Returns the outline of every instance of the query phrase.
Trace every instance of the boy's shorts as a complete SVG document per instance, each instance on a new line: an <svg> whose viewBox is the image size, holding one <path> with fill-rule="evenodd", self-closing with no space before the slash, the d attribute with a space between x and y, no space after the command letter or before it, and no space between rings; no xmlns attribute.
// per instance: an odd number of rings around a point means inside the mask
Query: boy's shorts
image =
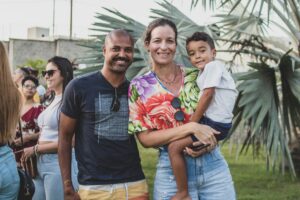
<svg viewBox="0 0 300 200"><path fill-rule="evenodd" d="M223 123L214 121L207 117L204 116L200 119L199 123L202 124L207 125L216 130L220 132L220 134L216 134L215 136L218 142L219 141L225 139L227 136L231 127L232 127L232 123ZM192 133L191 137L194 142L198 141L198 140Z"/></svg>

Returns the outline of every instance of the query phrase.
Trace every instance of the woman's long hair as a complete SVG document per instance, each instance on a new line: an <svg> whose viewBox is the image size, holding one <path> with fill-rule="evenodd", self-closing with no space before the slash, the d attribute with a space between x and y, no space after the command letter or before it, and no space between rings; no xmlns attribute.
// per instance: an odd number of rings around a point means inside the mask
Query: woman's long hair
<svg viewBox="0 0 300 200"><path fill-rule="evenodd" d="M4 144L14 137L15 132L20 113L21 103L21 98L20 93L16 87L12 79L12 75L10 69L7 53L5 49L4 44L0 41L0 143Z"/></svg>
<svg viewBox="0 0 300 200"><path fill-rule="evenodd" d="M67 58L58 56L54 56L48 60L48 63L52 63L53 64L57 67L60 72L60 74L63 78L63 83L62 94L63 94L65 89L67 85L73 78L73 65ZM55 95L54 92L51 92L50 96L47 99L47 100L50 104L53 100Z"/></svg>

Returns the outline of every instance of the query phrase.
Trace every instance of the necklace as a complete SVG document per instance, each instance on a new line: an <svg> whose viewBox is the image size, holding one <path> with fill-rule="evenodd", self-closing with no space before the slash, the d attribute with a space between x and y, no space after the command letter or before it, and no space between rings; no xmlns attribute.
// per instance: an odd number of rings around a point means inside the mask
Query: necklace
<svg viewBox="0 0 300 200"><path fill-rule="evenodd" d="M177 74L177 67L175 73L175 74L173 79L170 81L163 80L162 78L161 78L154 72L155 75L158 80L159 81L164 83L168 85L173 85L175 83L178 72Z"/></svg>

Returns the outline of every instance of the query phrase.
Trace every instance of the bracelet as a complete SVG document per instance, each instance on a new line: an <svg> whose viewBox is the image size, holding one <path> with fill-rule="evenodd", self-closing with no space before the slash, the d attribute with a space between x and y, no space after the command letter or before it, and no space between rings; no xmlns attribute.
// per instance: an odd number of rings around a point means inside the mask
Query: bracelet
<svg viewBox="0 0 300 200"><path fill-rule="evenodd" d="M63 185L71 184L71 181L72 180L68 179L63 182L65 184Z"/></svg>
<svg viewBox="0 0 300 200"><path fill-rule="evenodd" d="M34 147L34 151L36 158L39 154L38 153L38 145L37 143Z"/></svg>

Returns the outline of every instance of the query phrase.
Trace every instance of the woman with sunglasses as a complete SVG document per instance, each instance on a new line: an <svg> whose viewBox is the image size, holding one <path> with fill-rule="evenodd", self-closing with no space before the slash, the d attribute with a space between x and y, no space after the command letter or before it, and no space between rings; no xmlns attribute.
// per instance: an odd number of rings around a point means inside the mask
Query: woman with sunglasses
<svg viewBox="0 0 300 200"><path fill-rule="evenodd" d="M31 76L27 76L21 81L22 86L21 91L23 95L24 99L23 104L21 110L21 117L20 119L22 128L23 140L23 146L26 147L31 147L35 145L36 145L39 135L39 128L37 123L37 119L40 114L43 110L43 106L38 103L37 104L34 100L34 96L36 92L36 89L39 83L37 79L35 77ZM20 160L23 147L22 146L20 135L19 136L20 131L17 130L17 134L12 146L13 146L16 158L16 160L20 165Z"/></svg>
<svg viewBox="0 0 300 200"><path fill-rule="evenodd" d="M37 161L38 175L34 180L36 189L33 198L35 200L39 200L43 199L50 200L59 200L64 198L63 187L57 152L58 148L58 129L59 117L63 94L66 86L73 78L73 72L72 65L69 60L63 57L56 56L48 60L46 71L42 72L47 84L48 89L52 91L51 98L50 96L51 102L47 108L42 112L38 118L38 124L41 130L38 144L31 148L26 148L24 151L24 160L31 156L37 156ZM77 164L73 150L72 159L72 181L76 189L78 188L77 177Z"/></svg>
<svg viewBox="0 0 300 200"><path fill-rule="evenodd" d="M15 159L12 151L7 144L14 138L15 134L15 129L18 122L20 112L21 104L21 96L12 78L7 54L3 43L0 41L0 89L1 93L0 104L0 162L0 199L13 200L17 199L19 188L19 184L20 182Z"/></svg>
<svg viewBox="0 0 300 200"><path fill-rule="evenodd" d="M151 22L145 31L144 44L149 53L151 64L151 71L132 80L129 91L130 120L129 125L129 133L135 133L141 143L144 147L159 147L159 159L154 184L154 200L163 199L163 200L172 199L177 191L176 183L170 163L167 144L171 142L194 134L197 138L203 144L207 145L206 149L199 151L194 151L190 148L186 148L187 152L190 156L185 156L187 169L188 187L189 195L186 199L216 199L221 200L226 199L230 200L234 199L234 190L230 173L226 162L217 146L217 142L214 134L218 134L216 131L205 125L189 121L197 105L199 96L199 89L196 83L196 79L198 74L198 70L185 68L175 63L174 59L177 45L177 29L174 23L168 19L160 18ZM230 198L226 198L228 193L233 194Z"/></svg>

